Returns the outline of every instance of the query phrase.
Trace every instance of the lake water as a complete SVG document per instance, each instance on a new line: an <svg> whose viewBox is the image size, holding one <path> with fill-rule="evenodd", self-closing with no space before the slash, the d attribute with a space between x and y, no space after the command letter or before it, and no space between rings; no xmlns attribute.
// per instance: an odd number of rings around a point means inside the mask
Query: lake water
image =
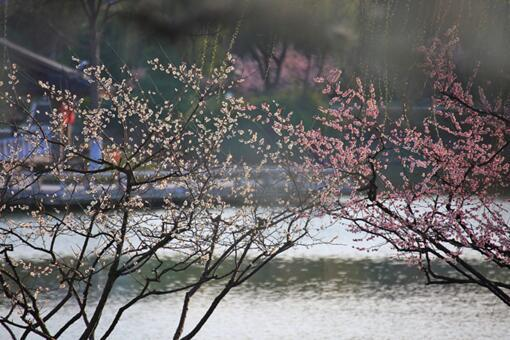
<svg viewBox="0 0 510 340"><path fill-rule="evenodd" d="M319 259L311 261L297 259L270 267L253 283L232 293L220 306L198 338L203 339L431 339L509 339L510 311L489 294L473 287L457 286L424 288L414 270L386 262L358 261L346 261L339 259ZM127 315L123 325L116 334L120 339L127 336L133 339L161 339L169 337L165 326L178 324L175 313L168 313L180 302L171 299L164 301L152 301L139 306ZM206 291L194 302L192 315L196 317L209 300Z"/></svg>
<svg viewBox="0 0 510 340"><path fill-rule="evenodd" d="M327 258L304 259L296 258L275 262L246 285L235 290L225 298L196 339L509 339L510 310L482 289L472 286L444 286L424 287L422 277L413 268L387 260ZM169 339L178 320L178 312L182 298L176 296L166 299L152 299L138 305L128 312L114 334L112 339ZM214 289L207 289L196 296L191 306L189 323L198 318L213 296ZM112 312L121 302L124 293L118 292L116 298L117 302L107 308L105 317L110 318ZM70 336L65 339L74 339Z"/></svg>
<svg viewBox="0 0 510 340"><path fill-rule="evenodd" d="M510 309L481 287L473 286L425 286L423 277L417 269L391 257L389 249L383 248L381 252L366 254L353 249L352 235L335 227L327 232L332 235L337 233L343 245L331 245L293 250L261 271L248 283L233 290L221 303L196 339L510 339ZM111 339L170 339L178 322L182 299L182 294L145 300L126 312ZM197 321L214 296L215 287L209 287L201 291L193 298L187 322L188 329ZM116 290L104 314L104 318L107 322L130 294L131 284L125 281L120 289ZM62 339L76 339L79 332L75 327ZM6 332L0 329L0 339L8 338ZM98 333L105 329L101 324ZM187 277L180 277L181 282Z"/></svg>

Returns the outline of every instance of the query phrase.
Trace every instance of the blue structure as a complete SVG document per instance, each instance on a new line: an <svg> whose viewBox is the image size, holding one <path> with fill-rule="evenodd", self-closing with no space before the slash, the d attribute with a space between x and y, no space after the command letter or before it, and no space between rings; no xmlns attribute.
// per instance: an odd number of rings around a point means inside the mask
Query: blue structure
<svg viewBox="0 0 510 340"><path fill-rule="evenodd" d="M0 136L0 160L26 160L35 163L49 163L56 159L58 150L54 145L50 145L47 141L56 138L51 131L49 117L46 113L51 111L51 105L50 100L46 97L33 101L30 110L30 116L26 123L22 125L20 130L15 126L8 126Z"/></svg>
<svg viewBox="0 0 510 340"><path fill-rule="evenodd" d="M92 160L99 161L102 159L102 142L96 139L94 139L90 141L89 146L89 156ZM100 164L93 162L89 162L88 167L89 170L96 170L100 168Z"/></svg>
<svg viewBox="0 0 510 340"><path fill-rule="evenodd" d="M61 138L55 135L51 128L50 116L48 114L52 109L50 100L46 97L34 101L30 111L30 116L26 123L22 125L20 130L13 126L4 129L0 133L0 161L15 160L23 160L35 165L50 164L58 160L60 156L60 145L50 141L57 141ZM93 138L89 144L89 157L97 162L88 162L87 166L89 170L96 170L100 168L100 162L102 158L102 142Z"/></svg>
<svg viewBox="0 0 510 340"><path fill-rule="evenodd" d="M36 164L53 162L59 158L59 146L48 142L48 140L58 140L60 136L53 136L50 127L50 118L48 114L53 108L50 98L44 97L44 92L37 83L40 81L47 82L62 90L68 90L77 95L89 95L91 90L90 83L82 71L62 64L27 49L4 38L0 38L0 45L5 47L11 61L15 62L19 70L18 75L19 81L18 90L24 93L29 93L35 98L30 109L30 116L21 124L13 122L5 124L0 134L0 161L16 159L26 160ZM101 159L101 144L91 146L91 158L96 159Z"/></svg>

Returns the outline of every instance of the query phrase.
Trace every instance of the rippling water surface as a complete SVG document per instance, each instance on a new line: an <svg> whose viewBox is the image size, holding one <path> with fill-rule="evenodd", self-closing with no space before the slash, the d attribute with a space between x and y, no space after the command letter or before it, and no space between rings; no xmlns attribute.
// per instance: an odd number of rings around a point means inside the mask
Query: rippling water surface
<svg viewBox="0 0 510 340"><path fill-rule="evenodd" d="M423 277L417 269L388 256L388 250L373 254L363 254L352 249L352 236L344 231L339 233L343 246L323 246L293 251L271 264L256 275L246 284L235 289L224 299L197 338L202 339L510 339L510 310L485 290L476 286L425 286ZM127 311L113 335L113 339L170 339L178 322L183 295L173 295L146 300ZM191 327L198 320L217 292L217 287L210 287L198 292L192 301L187 324ZM116 290L104 314L104 321L112 320L114 311L130 296L135 283L125 279L120 288ZM165 284L172 285L187 280L191 277L181 276ZM75 339L80 331L75 328L63 339ZM8 335L0 328L0 340ZM105 330L105 324L101 324L99 330Z"/></svg>
<svg viewBox="0 0 510 340"><path fill-rule="evenodd" d="M249 284L234 291L224 300L198 337L200 339L461 339L509 339L510 310L482 289L472 286L423 286L420 274L415 270L403 264L396 264L386 260L348 260L336 258L321 258L310 260L296 258L275 263L262 272ZM182 299L175 298L148 300L127 313L114 338L125 339L167 339L177 323L177 310ZM191 307L191 319L196 319L211 300L213 290L209 289L198 295Z"/></svg>

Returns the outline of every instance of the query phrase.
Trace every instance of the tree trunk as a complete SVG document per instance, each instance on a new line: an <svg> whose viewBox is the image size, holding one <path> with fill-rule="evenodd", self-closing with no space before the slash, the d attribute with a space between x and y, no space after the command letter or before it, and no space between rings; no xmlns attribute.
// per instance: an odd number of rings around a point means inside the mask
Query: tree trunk
<svg viewBox="0 0 510 340"><path fill-rule="evenodd" d="M101 40L100 33L97 26L97 13L93 13L89 19L89 52L90 62L91 66L98 66L100 63L100 42ZM91 95L91 109L99 108L99 91L98 87L96 83L92 83L90 97Z"/></svg>

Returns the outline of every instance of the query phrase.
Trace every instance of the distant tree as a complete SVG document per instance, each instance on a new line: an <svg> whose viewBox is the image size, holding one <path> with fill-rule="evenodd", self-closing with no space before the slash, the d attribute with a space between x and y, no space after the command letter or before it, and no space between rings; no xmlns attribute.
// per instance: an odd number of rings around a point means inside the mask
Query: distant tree
<svg viewBox="0 0 510 340"><path fill-rule="evenodd" d="M253 49L251 56L243 57L240 56L236 57L236 71L240 77L245 80L238 88L246 92L255 91L259 92L283 88L291 86L298 87L307 88L309 84L314 84L314 78L322 74L325 69L331 69L330 65L326 63L326 57L321 57L301 52L290 46L278 44L273 50L267 54L260 49Z"/></svg>
<svg viewBox="0 0 510 340"><path fill-rule="evenodd" d="M238 57L238 71L243 73L247 81L245 88L269 91L283 87L290 84L299 84L305 86L309 78L317 75L317 71L322 69L323 62L326 58L331 47L330 27L331 21L326 19L321 10L326 1L320 1L314 4L304 1L283 1L255 3L250 7L239 41L233 50Z"/></svg>
<svg viewBox="0 0 510 340"><path fill-rule="evenodd" d="M114 13L115 9L114 7L125 1L121 0L80 0L80 4L87 19L87 24L90 65L93 66L97 66L102 64L101 59L101 46L102 36L108 22ZM93 85L91 88L91 107L96 108L99 104L99 95L97 86Z"/></svg>

